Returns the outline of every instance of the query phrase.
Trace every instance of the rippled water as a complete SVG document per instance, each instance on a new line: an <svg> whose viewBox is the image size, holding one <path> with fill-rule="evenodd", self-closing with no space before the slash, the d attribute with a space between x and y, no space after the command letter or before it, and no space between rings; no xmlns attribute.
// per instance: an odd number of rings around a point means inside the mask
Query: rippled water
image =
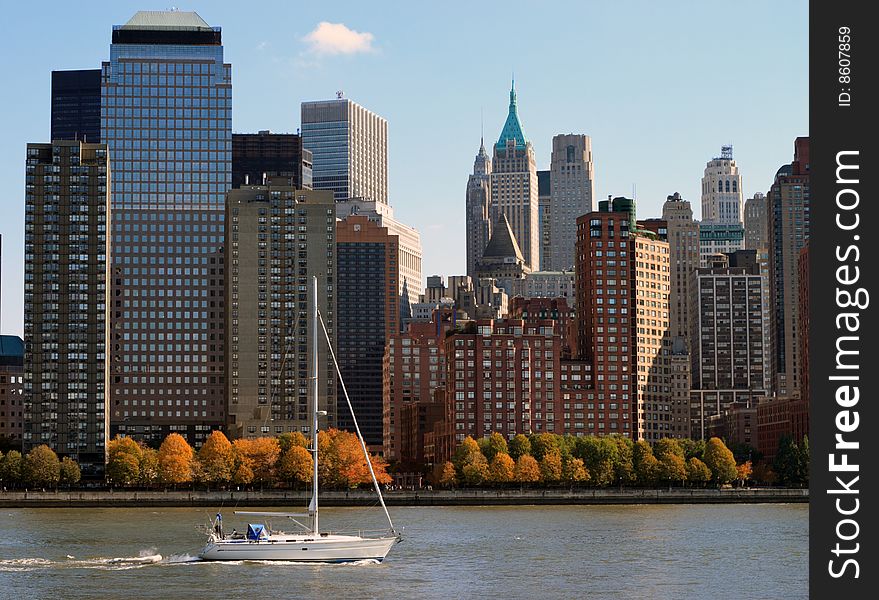
<svg viewBox="0 0 879 600"><path fill-rule="evenodd" d="M682 599L686 598L787 599L807 597L808 506L804 505L721 505L537 507L471 507L391 508L396 526L404 528L404 542L395 546L382 564L309 565L250 562L218 563L199 561L196 556L204 540L202 530L216 511L204 509L7 509L0 511L0 598L313 598L569 598ZM378 510L331 508L321 511L323 529L381 528L383 517ZM227 531L246 524L227 509L223 512Z"/></svg>

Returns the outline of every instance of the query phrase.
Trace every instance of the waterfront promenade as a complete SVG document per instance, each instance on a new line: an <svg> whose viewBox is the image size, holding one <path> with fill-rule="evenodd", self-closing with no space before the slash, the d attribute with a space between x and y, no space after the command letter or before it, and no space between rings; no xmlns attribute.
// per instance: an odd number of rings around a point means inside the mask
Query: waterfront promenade
<svg viewBox="0 0 879 600"><path fill-rule="evenodd" d="M647 489L629 488L581 489L519 489L397 490L383 493L386 503L392 506L480 506L503 505L601 505L624 504L726 504L749 503L806 503L809 498L807 489L760 488L730 488L718 489L672 488ZM252 491L156 490L124 490L12 491L0 492L0 508L39 507L171 507L206 506L210 507L291 506L306 504L310 496L307 491L277 490ZM372 490L322 491L320 500L322 506L370 506L377 503L377 497Z"/></svg>

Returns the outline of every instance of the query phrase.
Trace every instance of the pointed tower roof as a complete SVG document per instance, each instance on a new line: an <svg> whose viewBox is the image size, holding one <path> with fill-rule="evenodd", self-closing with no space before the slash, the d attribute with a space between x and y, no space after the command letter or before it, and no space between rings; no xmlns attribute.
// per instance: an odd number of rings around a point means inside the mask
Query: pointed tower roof
<svg viewBox="0 0 879 600"><path fill-rule="evenodd" d="M517 108L516 94L513 80L511 87L509 110L507 118L496 146L497 150L505 148L508 140L514 140L517 148L524 149L526 145L526 140L522 131L521 125L518 117Z"/></svg>
<svg viewBox="0 0 879 600"><path fill-rule="evenodd" d="M493 232L490 240L483 253L483 258L499 258L514 257L518 260L524 262L524 259L510 225L505 214L501 213Z"/></svg>

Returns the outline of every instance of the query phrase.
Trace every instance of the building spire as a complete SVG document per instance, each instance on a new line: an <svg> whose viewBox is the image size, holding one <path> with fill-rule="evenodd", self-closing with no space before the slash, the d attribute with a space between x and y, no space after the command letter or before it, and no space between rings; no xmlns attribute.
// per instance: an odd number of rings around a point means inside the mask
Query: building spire
<svg viewBox="0 0 879 600"><path fill-rule="evenodd" d="M499 139L496 145L496 149L503 150L506 146L509 140L514 141L516 148L523 149L526 147L526 141L518 118L517 103L515 88L515 81L513 77L511 85L508 115Z"/></svg>

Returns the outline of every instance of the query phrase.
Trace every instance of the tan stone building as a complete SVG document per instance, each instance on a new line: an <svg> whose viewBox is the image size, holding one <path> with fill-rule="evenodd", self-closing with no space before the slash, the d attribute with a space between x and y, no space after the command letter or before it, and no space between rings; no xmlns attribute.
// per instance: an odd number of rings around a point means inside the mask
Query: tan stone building
<svg viewBox="0 0 879 600"><path fill-rule="evenodd" d="M227 302L226 321L226 393L228 400L228 431L232 437L256 437L294 431L310 434L310 381L312 366L312 276L318 276L318 307L333 340L335 333L336 270L335 265L335 210L332 194L327 191L298 190L291 186L243 186L228 193L226 211L227 234L225 286ZM336 423L336 376L323 334L319 331L318 356L320 377L319 410L328 410L328 423Z"/></svg>
<svg viewBox="0 0 879 600"><path fill-rule="evenodd" d="M538 181L534 152L531 143L527 141L523 135L517 112L516 94L514 87L510 92L510 102L508 116L498 141L495 145L492 161L491 184L491 222L496 223L502 214L508 220L525 262L529 270L538 270L540 266L539 204Z"/></svg>

